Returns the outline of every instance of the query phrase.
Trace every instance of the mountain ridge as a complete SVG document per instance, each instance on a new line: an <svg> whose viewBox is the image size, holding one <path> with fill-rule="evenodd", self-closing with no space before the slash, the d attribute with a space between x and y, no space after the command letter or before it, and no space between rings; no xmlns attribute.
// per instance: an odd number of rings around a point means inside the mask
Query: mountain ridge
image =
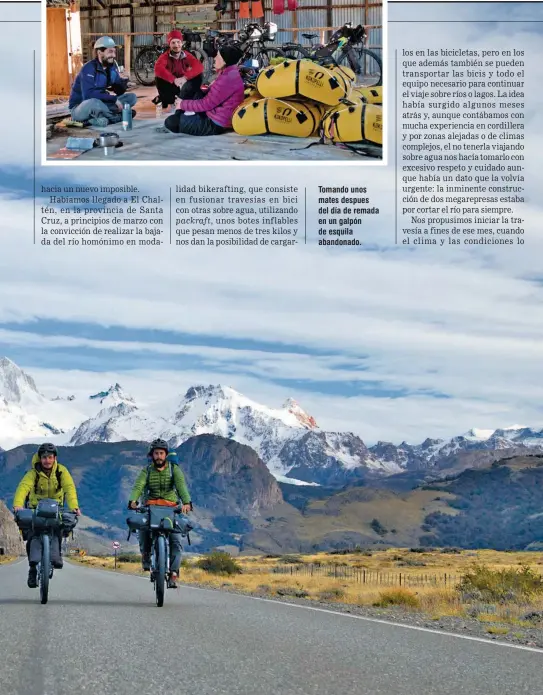
<svg viewBox="0 0 543 695"><path fill-rule="evenodd" d="M425 438L420 444L399 443L380 441L370 447L354 432L333 432L322 429L314 417L305 411L296 400L289 398L278 408L268 407L250 399L229 386L204 384L192 386L171 406L150 410L139 403L117 381L104 390L83 397L47 398L38 391L34 379L7 358L1 358L0 367L0 447L9 448L27 442L51 440L60 445L80 446L90 442L141 441L160 436L176 447L196 435L211 434L228 438L254 449L277 480L337 487L396 476L408 471L427 471L431 474L451 466L455 457L465 453L472 455L474 467L488 458L488 452L500 450L521 453L543 450L543 431L521 425L485 430L473 428L464 434L448 439Z"/></svg>

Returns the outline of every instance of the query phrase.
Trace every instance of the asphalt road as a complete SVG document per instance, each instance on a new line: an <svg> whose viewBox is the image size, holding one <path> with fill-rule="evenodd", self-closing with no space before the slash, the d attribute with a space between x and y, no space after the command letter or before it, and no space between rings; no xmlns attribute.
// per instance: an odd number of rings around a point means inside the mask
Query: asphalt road
<svg viewBox="0 0 543 695"><path fill-rule="evenodd" d="M328 693L342 695L476 695L531 694L542 692L543 651L516 648L365 620L343 615L209 590L186 587L167 591L164 608L157 609L149 580L67 564L51 581L49 604L40 605L38 591L26 588L27 562L0 567L0 695L70 695L74 694L163 695L303 695Z"/></svg>

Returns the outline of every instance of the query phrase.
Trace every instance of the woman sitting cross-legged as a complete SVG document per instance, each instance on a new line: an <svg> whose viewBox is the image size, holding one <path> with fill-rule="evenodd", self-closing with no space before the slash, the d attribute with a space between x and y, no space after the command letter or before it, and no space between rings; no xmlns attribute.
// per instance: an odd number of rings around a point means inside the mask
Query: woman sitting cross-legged
<svg viewBox="0 0 543 695"><path fill-rule="evenodd" d="M164 125L170 132L199 136L215 135L224 133L231 129L233 113L244 99L244 84L237 65L243 54L239 47L226 45L220 48L215 60L216 78L211 84L207 94L197 94L195 99L181 99L178 108L175 113L166 118Z"/></svg>

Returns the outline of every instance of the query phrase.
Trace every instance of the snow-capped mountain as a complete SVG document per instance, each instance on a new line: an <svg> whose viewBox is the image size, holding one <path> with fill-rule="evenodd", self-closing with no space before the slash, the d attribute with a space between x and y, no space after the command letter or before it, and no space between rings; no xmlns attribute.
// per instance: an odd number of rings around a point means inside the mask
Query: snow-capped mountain
<svg viewBox="0 0 543 695"><path fill-rule="evenodd" d="M419 444L380 442L368 448L359 436L349 432L331 432L321 429L315 419L290 397L280 408L268 407L252 400L230 387L216 385L191 387L174 407L164 404L151 412L115 383L105 390L84 397L74 396L48 398L40 393L33 379L10 360L3 358L0 362L0 447L8 449L20 444L47 440L66 445L134 440L145 441L160 436L176 447L195 435L212 434L230 438L255 450L274 476L281 481L295 480L304 484L342 485L361 478L386 475L411 470L445 467L450 457L463 452L498 450L521 450L543 452L543 430L519 425L493 430L473 429L449 440L428 438Z"/></svg>
<svg viewBox="0 0 543 695"><path fill-rule="evenodd" d="M25 442L45 439L62 435L66 427L72 427L75 414L62 403L53 403L39 392L32 377L7 358L0 358L0 434L1 446L6 449Z"/></svg>
<svg viewBox="0 0 543 695"><path fill-rule="evenodd" d="M229 387L217 386L197 386L188 390L170 421L177 433L173 440L176 446L191 436L202 434L214 434L234 439L255 449L275 477L287 476L295 468L303 471L302 481L315 482L317 468L326 468L328 478L332 469L354 470L354 468L370 466L376 469L381 469L379 462L373 460L361 439L352 433L331 433L320 430L314 418L305 412L295 400L289 398L281 408L270 408L255 402ZM313 468L313 476L309 470Z"/></svg>
<svg viewBox="0 0 543 695"><path fill-rule="evenodd" d="M99 411L95 417L85 420L72 435L69 441L70 445L79 445L91 442L109 442L135 440L146 441L156 432L166 430L168 426L167 421L145 414L136 405L125 402L121 402L105 408Z"/></svg>
<svg viewBox="0 0 543 695"><path fill-rule="evenodd" d="M119 405L119 404L136 405L134 398L123 390L119 383L117 383L108 389L89 396L89 400L99 404L102 408L106 408Z"/></svg>
<svg viewBox="0 0 543 695"><path fill-rule="evenodd" d="M519 425L515 425L494 430L473 428L464 434L454 437L449 440L428 438L422 444L413 445L403 442L398 446L388 442L379 442L368 450L385 464L387 460L407 470L436 467L447 458L463 452L482 450L497 450L521 449L543 451L543 429L536 429Z"/></svg>

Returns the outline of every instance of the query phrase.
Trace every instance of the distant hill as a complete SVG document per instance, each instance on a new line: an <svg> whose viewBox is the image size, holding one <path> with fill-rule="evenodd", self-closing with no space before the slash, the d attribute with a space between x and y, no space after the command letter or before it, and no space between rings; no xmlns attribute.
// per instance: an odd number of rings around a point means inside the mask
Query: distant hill
<svg viewBox="0 0 543 695"><path fill-rule="evenodd" d="M202 552L215 547L237 548L241 551L285 552L307 552L356 546L455 546L467 548L523 549L531 544L543 542L543 454L508 457L497 460L487 451L477 462L478 468L468 468L473 452L457 453L452 475L447 471L412 471L341 488L296 485L278 482L254 450L229 438L204 434L189 438L177 450L194 501L197 526L191 550ZM146 464L147 445L139 442L103 442L59 448L59 460L69 466L77 485L84 516L77 528L77 543L102 550L110 548L113 539L126 543L126 504L135 478ZM26 445L0 453L1 496L11 508L14 489L29 465L35 446Z"/></svg>
<svg viewBox="0 0 543 695"><path fill-rule="evenodd" d="M496 461L489 469L467 470L457 476L450 476L446 481L425 486L424 490L447 495L455 495L448 502L448 506L457 511L455 515L443 514L438 510L425 517L424 530L430 532L420 538L421 544L430 546L451 545L467 548L491 548L499 550L524 550L531 544L543 541L543 455L513 457Z"/></svg>
<svg viewBox="0 0 543 695"><path fill-rule="evenodd" d="M255 530L244 538L246 544L266 552L307 552L360 545L419 546L508 549L522 550L543 542L543 455L515 456L488 462L484 468L464 470L437 481L410 489L419 474L405 472L403 481L396 475L396 490L388 488L393 479L378 482L379 487L358 485L320 497L318 488L298 488L283 495L295 508L284 514L269 518L265 526Z"/></svg>
<svg viewBox="0 0 543 695"><path fill-rule="evenodd" d="M238 545L240 535L251 529L269 505L276 506L283 502L282 494L275 479L253 449L232 440L212 435L201 435L188 440L177 450L195 506L195 515L200 531L193 534L193 541L199 550L230 544ZM104 544L109 545L112 538L118 539L127 533L125 518L130 491L138 474L146 464L147 444L135 442L85 444L78 447L59 447L59 462L67 464L76 482L81 507L88 519L85 525L86 538L105 539ZM30 459L35 450L34 445L25 445L0 454L0 474L3 482L1 496L11 506L15 488L30 465Z"/></svg>

